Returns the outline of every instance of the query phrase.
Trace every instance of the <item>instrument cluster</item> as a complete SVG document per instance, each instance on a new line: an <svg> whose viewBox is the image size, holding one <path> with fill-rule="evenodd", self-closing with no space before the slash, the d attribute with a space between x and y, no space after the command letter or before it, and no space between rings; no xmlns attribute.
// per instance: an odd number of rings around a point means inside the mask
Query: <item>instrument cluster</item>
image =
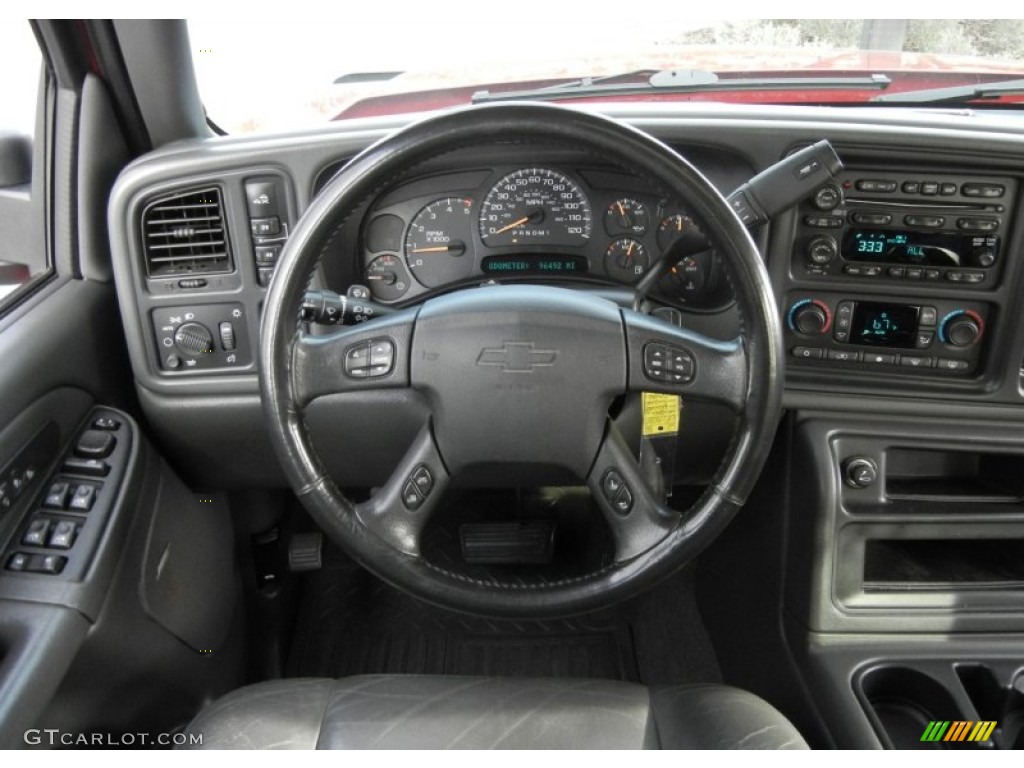
<svg viewBox="0 0 1024 768"><path fill-rule="evenodd" d="M391 190L374 204L365 218L361 238L364 277L375 299L385 303L403 302L450 287L484 281L582 281L634 285L683 232L697 227L683 205L652 193L639 178L612 171L544 164L533 167L501 167L420 178ZM659 283L657 293L669 302L700 306L723 304L723 283L711 252L685 256L673 264Z"/></svg>

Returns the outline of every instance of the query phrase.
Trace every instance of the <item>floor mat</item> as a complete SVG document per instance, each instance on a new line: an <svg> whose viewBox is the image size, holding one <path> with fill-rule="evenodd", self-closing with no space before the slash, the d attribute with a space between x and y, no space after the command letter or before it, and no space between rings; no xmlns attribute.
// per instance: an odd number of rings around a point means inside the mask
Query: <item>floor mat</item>
<svg viewBox="0 0 1024 768"><path fill-rule="evenodd" d="M685 572L642 597L616 608L572 619L547 621L514 621L483 619L450 612L419 602L380 581L333 549L323 569L304 576L303 599L288 666L288 675L337 677L373 673L393 673L566 677L584 677L656 683L710 682L720 680L717 664L696 609L691 577Z"/></svg>

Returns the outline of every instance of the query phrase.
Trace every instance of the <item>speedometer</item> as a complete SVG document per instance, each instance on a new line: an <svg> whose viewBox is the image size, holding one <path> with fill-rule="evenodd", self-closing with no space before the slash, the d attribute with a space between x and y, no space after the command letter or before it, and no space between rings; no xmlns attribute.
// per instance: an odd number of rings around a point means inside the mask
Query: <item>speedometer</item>
<svg viewBox="0 0 1024 768"><path fill-rule="evenodd" d="M491 247L524 244L563 246L583 245L591 237L592 215L589 202L578 185L562 173L549 169L531 168L517 170L500 179L487 194L482 206L479 221L480 235L484 244Z"/></svg>

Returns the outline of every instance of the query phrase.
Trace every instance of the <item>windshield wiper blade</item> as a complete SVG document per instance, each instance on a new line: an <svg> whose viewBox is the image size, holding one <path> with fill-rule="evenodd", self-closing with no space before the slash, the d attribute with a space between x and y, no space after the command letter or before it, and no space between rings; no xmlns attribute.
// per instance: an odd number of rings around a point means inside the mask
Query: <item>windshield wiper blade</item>
<svg viewBox="0 0 1024 768"><path fill-rule="evenodd" d="M1024 93L1024 79L1013 79L977 84L963 85L898 92L876 96L871 99L872 102L892 102L922 104L950 104L967 103L980 99L992 99L1000 96Z"/></svg>
<svg viewBox="0 0 1024 768"><path fill-rule="evenodd" d="M640 95L654 92L675 93L765 90L769 91L798 90L886 89L891 83L891 79L882 73L868 76L823 77L723 78L714 73L700 70L666 70L656 72L644 81L625 83L603 83L616 77L586 78L543 88L493 92L486 90L476 92L470 101L474 104L493 102L528 100L562 100L597 97L607 95Z"/></svg>

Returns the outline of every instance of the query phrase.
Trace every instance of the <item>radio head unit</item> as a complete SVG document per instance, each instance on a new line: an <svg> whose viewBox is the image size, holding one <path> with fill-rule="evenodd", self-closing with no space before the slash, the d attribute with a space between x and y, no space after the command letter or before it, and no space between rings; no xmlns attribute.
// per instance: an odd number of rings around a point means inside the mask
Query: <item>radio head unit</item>
<svg viewBox="0 0 1024 768"><path fill-rule="evenodd" d="M960 284L982 289L993 289L1008 235L1010 210L1016 197L1016 182L1013 178L961 176L850 170L842 172L834 184L826 185L799 207L792 271L797 276L851 279L928 281L943 284Z"/></svg>

